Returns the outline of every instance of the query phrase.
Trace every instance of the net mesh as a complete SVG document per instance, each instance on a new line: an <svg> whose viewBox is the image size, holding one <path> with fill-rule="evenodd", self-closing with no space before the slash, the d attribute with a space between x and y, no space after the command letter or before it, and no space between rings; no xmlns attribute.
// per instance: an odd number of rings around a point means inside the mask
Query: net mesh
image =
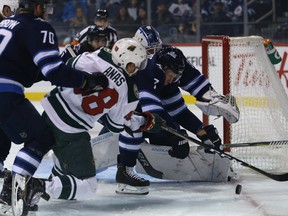
<svg viewBox="0 0 288 216"><path fill-rule="evenodd" d="M214 124L218 128L223 129L222 140L225 132L229 137L231 143L268 142L266 141L288 140L288 108L288 100L277 73L274 67L270 62L263 45L263 38L258 36L252 36L248 37L235 37L229 38L229 57L224 59L229 65L229 70L223 72L223 47L227 45L221 40L208 40L208 56L204 57L209 59L208 70L208 77L213 86L218 92L223 94L229 92L223 92L223 76L228 77L230 93L236 97L237 103L240 110L240 119L237 123L230 125L229 131L224 131L222 121L214 121L213 117L209 117L209 122ZM244 147L231 149L231 153L249 163L263 169L284 170L288 171L287 164L287 144L276 145L278 146L273 145L257 147Z"/></svg>

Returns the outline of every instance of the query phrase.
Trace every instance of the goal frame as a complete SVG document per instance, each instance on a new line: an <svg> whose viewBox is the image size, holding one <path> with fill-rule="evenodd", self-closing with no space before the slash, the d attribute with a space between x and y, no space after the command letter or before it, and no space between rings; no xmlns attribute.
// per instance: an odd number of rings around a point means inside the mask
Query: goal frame
<svg viewBox="0 0 288 216"><path fill-rule="evenodd" d="M229 78L230 77L226 75L229 74L230 62L229 63L230 40L228 36L222 35L208 35L202 37L202 72L204 76L208 78L208 66L209 62L208 55L209 54L208 47L209 43L214 42L222 43L222 68L223 86L223 90L222 94L225 95L230 93ZM230 125L228 121L223 118L223 140L225 144L229 144L231 143L230 132ZM206 126L207 125L209 124L209 120L207 115L203 114L203 122Z"/></svg>

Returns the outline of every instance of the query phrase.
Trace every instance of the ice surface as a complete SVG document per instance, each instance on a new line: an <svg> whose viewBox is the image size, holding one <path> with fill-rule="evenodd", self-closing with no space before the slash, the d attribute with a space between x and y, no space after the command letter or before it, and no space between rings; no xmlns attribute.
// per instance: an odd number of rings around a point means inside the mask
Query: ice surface
<svg viewBox="0 0 288 216"><path fill-rule="evenodd" d="M166 181L149 178L151 182L150 193L145 196L135 195L131 196L127 195L119 195L115 193L116 185L114 179L116 168L112 167L97 175L98 181L98 190L92 199L83 201L73 201L53 200L48 202L41 200L39 204L39 209L36 213L30 215L45 216L125 216L210 216L288 216L288 182L277 182L260 175L251 172L246 169L239 171L240 181L231 183L184 182ZM51 160L44 160L36 175L39 177L45 177L49 175L51 164ZM15 154L19 148L19 146L14 145L5 165L9 167L13 162ZM243 186L241 195L235 195L235 189L237 184L241 184ZM0 179L0 187L2 188L3 179Z"/></svg>

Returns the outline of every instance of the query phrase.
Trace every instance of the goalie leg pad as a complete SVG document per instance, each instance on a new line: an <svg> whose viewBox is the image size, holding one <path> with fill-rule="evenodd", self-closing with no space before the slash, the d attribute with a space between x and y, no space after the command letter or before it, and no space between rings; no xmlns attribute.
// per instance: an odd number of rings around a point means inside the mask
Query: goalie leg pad
<svg viewBox="0 0 288 216"><path fill-rule="evenodd" d="M147 186L139 187L131 186L126 184L119 183L118 182L117 187L115 192L118 194L135 195L145 195L149 194L149 187Z"/></svg>
<svg viewBox="0 0 288 216"><path fill-rule="evenodd" d="M213 97L209 102L205 101L197 101L195 104L203 113L207 115L218 116L222 116L230 123L235 123L239 120L240 114L239 108L238 108L235 97L229 94L225 96L223 96Z"/></svg>

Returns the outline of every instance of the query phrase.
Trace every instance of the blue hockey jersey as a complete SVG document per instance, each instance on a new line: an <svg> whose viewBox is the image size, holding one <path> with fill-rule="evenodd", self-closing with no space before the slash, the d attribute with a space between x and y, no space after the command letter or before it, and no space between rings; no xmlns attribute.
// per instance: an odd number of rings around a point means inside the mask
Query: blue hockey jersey
<svg viewBox="0 0 288 216"><path fill-rule="evenodd" d="M82 72L74 69L68 68L61 60L59 56L58 40L55 32L51 25L42 19L30 14L18 14L1 21L0 26L0 92L10 92L23 93L24 87L29 87L36 82L42 80L48 80L52 82L52 84L69 87L80 87L83 82L84 77Z"/></svg>
<svg viewBox="0 0 288 216"><path fill-rule="evenodd" d="M145 70L140 71L135 75L134 79L139 91L139 103L140 107L143 112L155 112L165 119L168 125L175 126L174 121L188 130L194 133L200 128L202 127L202 123L187 107L182 96L182 94L179 88L198 98L202 96L207 91L211 85L207 78L206 78L194 67L186 60L185 69L182 76L179 81L165 86L164 84L165 78L164 72L160 68L156 61L157 54L150 59L149 59Z"/></svg>

